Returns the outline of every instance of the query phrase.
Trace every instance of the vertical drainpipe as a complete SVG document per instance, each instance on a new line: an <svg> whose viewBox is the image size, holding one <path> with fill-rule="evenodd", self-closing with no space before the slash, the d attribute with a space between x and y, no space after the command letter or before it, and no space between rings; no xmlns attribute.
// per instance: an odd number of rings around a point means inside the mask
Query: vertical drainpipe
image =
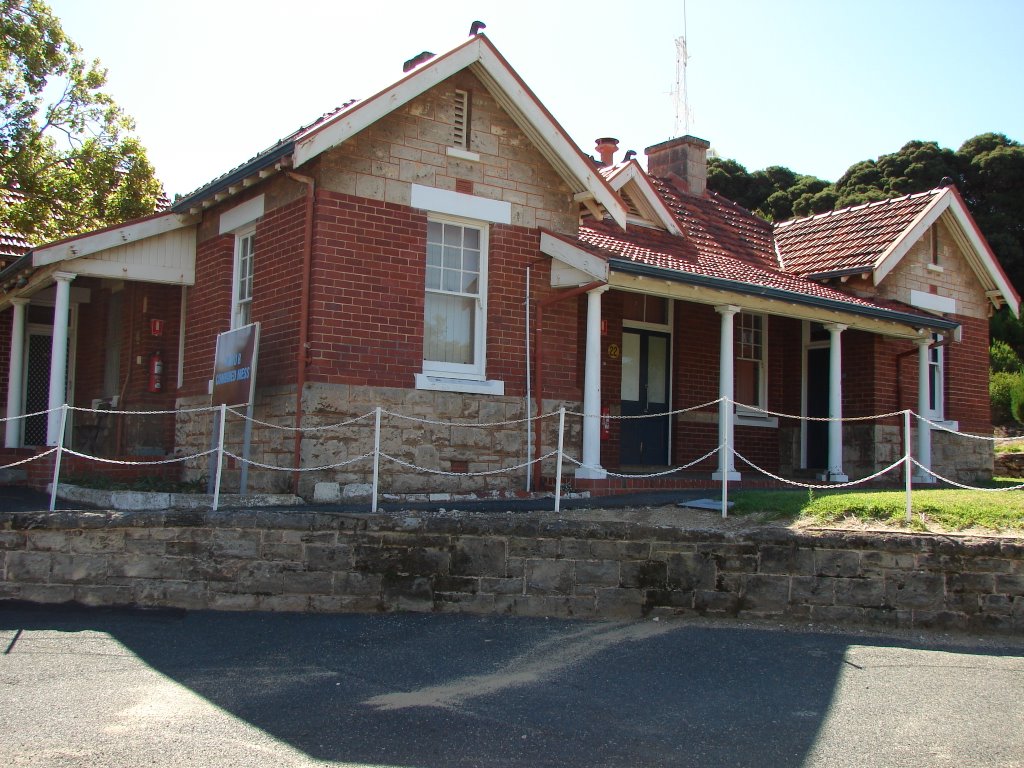
<svg viewBox="0 0 1024 768"><path fill-rule="evenodd" d="M534 394L538 416L542 413L543 387L543 315L544 307L569 298L577 296L607 285L605 281L595 281L567 291L556 293L537 302L535 333ZM541 456L542 446L542 430L539 422L534 434L535 445L534 458ZM533 476L534 490L540 490L542 483L542 474L539 467Z"/></svg>
<svg viewBox="0 0 1024 768"><path fill-rule="evenodd" d="M310 176L288 171L288 176L295 181L306 185L306 206L302 274L301 278L300 325L297 351L294 451L293 492L298 494L301 462L302 435L300 429L302 425L303 413L302 400L307 368L309 360L308 339L309 309L314 220L314 211L316 199L315 180Z"/></svg>

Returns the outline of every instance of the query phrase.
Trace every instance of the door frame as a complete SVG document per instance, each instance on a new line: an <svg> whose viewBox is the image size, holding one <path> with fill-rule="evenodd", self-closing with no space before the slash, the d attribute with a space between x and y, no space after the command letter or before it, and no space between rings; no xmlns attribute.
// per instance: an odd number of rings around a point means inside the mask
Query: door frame
<svg viewBox="0 0 1024 768"><path fill-rule="evenodd" d="M800 466L803 470L808 468L807 442L809 421L807 421L808 411L809 373L809 350L831 349L831 338L811 341L811 325L813 321L804 320L802 324L802 343L801 408L801 418L800 451Z"/></svg>
<svg viewBox="0 0 1024 768"><path fill-rule="evenodd" d="M65 400L72 404L75 390L75 377L78 321L78 303L72 302L69 307L66 381ZM22 414L27 413L29 360L30 349L29 338L33 335L53 335L54 328L53 324L33 323L26 322L24 332L24 358L22 362L22 401L20 405ZM74 411L68 410L65 426L65 437L73 433ZM18 442L20 446L25 447L24 436L25 419L21 419ZM30 306L46 307L52 309L54 305L52 302L42 301L40 302L30 302Z"/></svg>
<svg viewBox="0 0 1024 768"><path fill-rule="evenodd" d="M673 331L676 300L665 297L658 297L667 299L667 322L663 324L631 320L622 320L622 333L641 331L648 331L662 334L667 337L667 407L669 415L673 409L675 376L674 377L674 336ZM673 419L669 416L666 435L665 465L669 467L672 457L672 447L674 430ZM621 370L619 379L620 387L618 401L621 413ZM620 450L619 463L622 464L621 445L620 439Z"/></svg>

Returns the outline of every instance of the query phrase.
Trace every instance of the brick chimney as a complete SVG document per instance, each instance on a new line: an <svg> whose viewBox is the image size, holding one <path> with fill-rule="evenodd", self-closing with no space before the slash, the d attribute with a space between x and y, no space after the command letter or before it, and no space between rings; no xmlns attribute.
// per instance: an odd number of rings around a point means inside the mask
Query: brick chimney
<svg viewBox="0 0 1024 768"><path fill-rule="evenodd" d="M614 163L614 156L618 148L618 139L612 138L597 138L595 150L599 153L603 166L612 166Z"/></svg>
<svg viewBox="0 0 1024 768"><path fill-rule="evenodd" d="M711 144L707 141L693 136L687 135L646 148L645 153L648 158L648 172L651 176L663 178L677 177L681 191L697 196L703 196L706 190L707 166L707 151Z"/></svg>

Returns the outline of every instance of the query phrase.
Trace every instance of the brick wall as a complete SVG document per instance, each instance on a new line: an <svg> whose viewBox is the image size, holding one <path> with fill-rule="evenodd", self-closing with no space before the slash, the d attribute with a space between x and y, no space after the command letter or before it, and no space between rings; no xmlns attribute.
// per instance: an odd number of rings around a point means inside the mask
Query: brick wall
<svg viewBox="0 0 1024 768"><path fill-rule="evenodd" d="M471 519L401 518L256 511L219 513L179 512L162 513L0 514L0 600L199 609L342 612L411 610L614 619L706 615L899 628L932 628L1024 634L1024 540L762 529L742 534L645 527L627 523L560 522L549 530L535 521L475 515Z"/></svg>
<svg viewBox="0 0 1024 768"><path fill-rule="evenodd" d="M183 387L179 391L179 396L184 397L208 394L208 383L212 376L217 334L229 329L230 323L234 248L234 237L230 235L208 237L198 241L196 255L196 283L188 290Z"/></svg>

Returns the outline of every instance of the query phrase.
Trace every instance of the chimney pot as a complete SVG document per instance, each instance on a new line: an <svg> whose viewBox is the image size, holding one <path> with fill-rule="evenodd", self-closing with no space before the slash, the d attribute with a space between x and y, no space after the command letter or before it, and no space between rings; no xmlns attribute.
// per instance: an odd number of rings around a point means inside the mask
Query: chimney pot
<svg viewBox="0 0 1024 768"><path fill-rule="evenodd" d="M597 138L595 150L600 154L602 164L605 166L610 166L614 164L614 156L618 148L618 139L612 138Z"/></svg>

